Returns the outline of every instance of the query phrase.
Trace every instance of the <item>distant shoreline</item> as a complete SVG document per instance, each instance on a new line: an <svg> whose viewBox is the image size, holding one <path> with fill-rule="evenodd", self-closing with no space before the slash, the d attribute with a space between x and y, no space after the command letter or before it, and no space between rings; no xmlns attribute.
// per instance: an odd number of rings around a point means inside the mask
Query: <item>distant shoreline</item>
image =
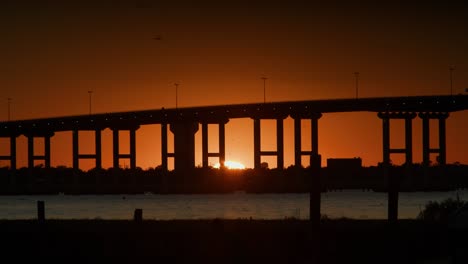
<svg viewBox="0 0 468 264"><path fill-rule="evenodd" d="M173 171L166 171L159 168L144 170L139 168L135 170L127 169L94 169L87 171L77 171L66 167L48 168L36 167L32 170L22 168L16 171L12 171L7 168L0 168L0 195L45 194L141 194L148 192L159 194L189 194L232 193L238 191L243 191L247 193L309 193L312 169L292 166L286 169L252 169L236 170L205 168L196 168L188 174L180 175ZM442 166L433 166L426 170L422 165L414 164L409 171L405 166L391 166L389 177L397 177L399 181L399 191L404 192L431 191L450 191L458 189L468 188L468 165L457 164ZM340 170L325 168L321 168L321 191L353 189L386 192L388 179L385 179L382 166L375 167L365 167L351 171L344 168Z"/></svg>

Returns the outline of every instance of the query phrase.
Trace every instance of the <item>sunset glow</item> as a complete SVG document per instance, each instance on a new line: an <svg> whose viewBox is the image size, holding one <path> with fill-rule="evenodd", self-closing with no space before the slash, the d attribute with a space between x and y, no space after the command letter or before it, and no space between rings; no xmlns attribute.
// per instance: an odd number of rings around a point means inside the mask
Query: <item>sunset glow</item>
<svg viewBox="0 0 468 264"><path fill-rule="evenodd" d="M141 1L120 1L115 5L61 1L45 8L20 4L15 1L2 1L0 7L3 37L0 52L5 68L1 78L0 121L30 119L160 109L178 108L331 99L463 94L468 86L468 72L466 6L446 3L400 4L393 1L378 4L335 4L327 1L318 5L308 1L261 4L255 1L211 4L185 5L171 1L161 4ZM329 158L361 157L364 166L374 166L382 161L382 121L373 112L358 111L343 113L326 113L319 121L319 150L324 166ZM253 120L249 118L230 118L226 124L225 152L228 160L236 159L248 168L253 168ZM453 112L447 120L447 163L468 163L468 141L464 137L468 132L467 111ZM139 127L136 140L137 166L145 169L161 165L161 124L146 124ZM57 131L51 141L51 166L72 166L72 131ZM294 119L289 116L284 119L284 169L294 164ZM261 150L276 151L276 120L261 119ZM420 118L413 118L413 163L422 163L422 122ZM113 167L111 128L102 130L102 167ZM392 120L391 145L396 148L404 147L404 120ZM92 154L95 150L94 130L80 131L80 154ZM22 135L17 138L17 164L19 168L28 166L28 138ZM211 124L208 136L210 152L217 153L218 129L215 124ZM202 126L196 133L195 164L202 164ZM305 150L310 150L310 122L302 120L302 143ZM122 129L120 139L121 153L129 153L129 132ZM437 121L432 120L430 138L430 146L438 146ZM9 155L9 138L0 138L0 157ZM44 144L42 139L35 139L34 156L44 156ZM88 170L96 166L92 158L79 161L80 169ZM261 159L275 169L276 157L266 156ZM392 163L404 164L404 155L392 155ZM169 133L169 152L173 151L173 133ZM0 159L0 167L9 165L9 161ZM431 152L431 160L435 162L436 154ZM144 8L132 2L144 2ZM308 159L304 155L304 166L308 166ZM214 158L209 160L213 165L218 161ZM174 9L180 19L174 19ZM43 160L35 160L35 165L39 165Z"/></svg>
<svg viewBox="0 0 468 264"><path fill-rule="evenodd" d="M242 164L238 162L234 161L225 161L225 167L228 169L245 169L245 166ZM213 167L217 169L221 168L220 167L220 163L216 163Z"/></svg>

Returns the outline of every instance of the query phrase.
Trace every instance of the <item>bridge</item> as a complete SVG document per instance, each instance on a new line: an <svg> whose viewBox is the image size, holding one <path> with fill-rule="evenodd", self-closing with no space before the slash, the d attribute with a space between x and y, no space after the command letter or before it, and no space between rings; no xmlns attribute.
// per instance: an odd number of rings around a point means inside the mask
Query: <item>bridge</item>
<svg viewBox="0 0 468 264"><path fill-rule="evenodd" d="M168 158L174 158L174 167L176 173L187 173L195 167L195 135L201 124L202 140L202 167L208 167L208 157L218 157L221 165L225 162L225 125L230 119L241 118L252 118L254 126L254 168L261 168L261 156L276 156L278 168L284 168L284 143L283 122L288 116L294 119L294 128L295 166L301 166L301 157L309 156L311 165L319 175L321 166L318 143L318 121L323 114L343 112L375 112L377 117L382 119L382 163L387 174L391 153L405 153L405 165L412 165L412 121L418 116L423 121L423 165L427 167L430 162L429 157L430 153L437 153L439 164L444 165L446 161L446 127L445 123L451 112L468 110L468 95L456 95L452 96L427 96L318 100L244 104L164 109L96 114L0 122L0 137L10 138L10 155L0 156L0 160L10 161L10 167L12 171L16 170L16 140L21 134L28 138L28 168L33 169L35 160L43 160L46 168L50 167L50 140L55 132L72 131L73 168L79 170L79 159L95 159L95 168L102 168L101 131L107 128L113 130L113 167L118 168L120 159L125 158L130 159L130 169L136 169L136 132L141 125L154 124L161 124L161 145L162 167L167 170ZM264 119L276 120L277 149L273 151L261 151L261 128L260 121ZM401 149L390 149L390 123L392 119L405 119L405 147ZM79 154L79 131L95 131L95 154ZM390 177L388 182L389 190L389 218L397 218L398 183ZM219 125L219 152L213 153L208 151L208 124ZM301 120L310 120L312 149L308 151L301 150ZM429 142L429 119L436 119L439 123L439 148L431 148ZM130 153L121 154L119 150L119 131L129 131L130 143ZM34 155L34 141L37 137L44 138L44 155L38 156ZM174 136L174 153L168 153L168 129Z"/></svg>

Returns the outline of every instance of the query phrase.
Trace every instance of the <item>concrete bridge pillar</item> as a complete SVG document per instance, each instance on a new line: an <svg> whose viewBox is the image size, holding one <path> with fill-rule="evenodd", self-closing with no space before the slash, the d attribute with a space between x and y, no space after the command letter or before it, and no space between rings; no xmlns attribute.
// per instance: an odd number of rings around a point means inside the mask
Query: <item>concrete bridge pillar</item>
<svg viewBox="0 0 468 264"><path fill-rule="evenodd" d="M51 166L50 158L51 154L50 149L50 139L53 135L55 133L52 132L48 133L43 133L39 135L35 135L31 134L27 135L28 153L28 167L31 171L34 167L34 161L37 160L43 160L44 162L44 167L46 168L50 168ZM34 138L36 137L40 137L44 139L44 155L34 155ZM12 147L11 151L16 153L16 140L11 139L11 143ZM14 163L15 167L16 167L16 159Z"/></svg>
<svg viewBox="0 0 468 264"><path fill-rule="evenodd" d="M79 131L75 129L75 130L72 131L72 153L73 151L72 158L72 165L74 170L79 170Z"/></svg>
<svg viewBox="0 0 468 264"><path fill-rule="evenodd" d="M116 169L120 167L119 165L120 159L129 159L130 165L130 169L134 170L135 168L136 170L136 131L139 127L133 127L129 128L124 128L120 129L118 128L114 128L112 129L113 133L113 168ZM129 132L129 137L130 153L126 154L122 154L120 153L119 142L119 131L121 131L122 130L128 130Z"/></svg>
<svg viewBox="0 0 468 264"><path fill-rule="evenodd" d="M302 156L310 156L310 163L312 167L313 156L319 154L318 147L318 119L320 119L322 115L321 113L308 113L303 115L292 116L294 120L294 130L295 162L295 166L302 167ZM302 143L301 136L302 138L301 119L310 119L311 123L311 151L302 151Z"/></svg>
<svg viewBox="0 0 468 264"><path fill-rule="evenodd" d="M423 125L423 165L428 168L430 164L430 153L438 153L439 155L437 162L441 165L445 165L447 162L447 157L446 134L446 120L449 116L449 113L419 113L419 117L422 119ZM439 148L431 148L429 142L429 123L430 119L439 119Z"/></svg>
<svg viewBox="0 0 468 264"><path fill-rule="evenodd" d="M198 122L180 122L170 124L170 130L174 135L174 155L175 159L174 163L175 171L181 173L190 170L194 169L195 165L195 134L198 130Z"/></svg>
<svg viewBox="0 0 468 264"><path fill-rule="evenodd" d="M261 151L261 118L254 118L254 168L259 169L261 166L261 156L276 156L277 160L277 168L284 169L284 118L283 117L279 118L275 118L276 122L276 151Z"/></svg>
<svg viewBox="0 0 468 264"><path fill-rule="evenodd" d="M202 166L205 168L207 168L209 164L208 163L209 154L208 151L208 124L206 123L202 123ZM221 162L220 163L222 166Z"/></svg>
<svg viewBox="0 0 468 264"><path fill-rule="evenodd" d="M294 121L294 158L295 162L294 165L298 167L302 166L301 156L302 148L302 141L301 139L302 135L301 124L301 119L299 118L295 118Z"/></svg>
<svg viewBox="0 0 468 264"><path fill-rule="evenodd" d="M5 160L10 162L10 170L16 170L17 165L16 164L17 157L16 144L16 136L11 136L9 137L10 141L10 151L9 149L10 155L0 156L0 160Z"/></svg>
<svg viewBox="0 0 468 264"><path fill-rule="evenodd" d="M17 168L17 158L16 135L13 135L9 136L10 146L9 155L1 156L0 155L0 160L10 161L10 179L9 181L10 185L15 185L16 181L15 173Z"/></svg>
<svg viewBox="0 0 468 264"><path fill-rule="evenodd" d="M10 167L12 170L16 170L17 168L17 151L16 136L11 136L10 139Z"/></svg>
<svg viewBox="0 0 468 264"><path fill-rule="evenodd" d="M221 166L224 166L225 160L226 147L225 146L225 123L221 123L217 126L219 126L218 135L219 133L219 162Z"/></svg>
<svg viewBox="0 0 468 264"><path fill-rule="evenodd" d="M430 153L435 153L439 154L437 158L437 162L440 167L446 165L446 120L450 114L446 112L422 112L418 115L422 120L422 129L423 137L422 135L423 151L423 179L424 183L427 187L429 173L430 159ZM430 148L430 119L437 119L439 122L439 148Z"/></svg>
<svg viewBox="0 0 468 264"><path fill-rule="evenodd" d="M302 167L302 156L306 155L310 157L310 164L311 174L309 190L310 201L309 202L309 207L311 230L318 239L320 232L321 204L321 155L319 155L318 140L318 119L320 119L322 115L321 113L311 112L303 112L301 113L295 113L290 116L294 119L294 136L295 158L295 166ZM302 135L301 120L303 119L309 119L311 122L311 151L302 151L302 141L301 139ZM315 244L318 245L318 240L315 240Z"/></svg>
<svg viewBox="0 0 468 264"><path fill-rule="evenodd" d="M427 116L423 115L420 113L419 115L422 119L422 130L423 136L422 134L423 156L423 163L424 167L428 167L430 162L430 151L429 153L430 147L430 143L429 130L430 132L429 125L429 119Z"/></svg>
<svg viewBox="0 0 468 264"><path fill-rule="evenodd" d="M168 169L168 139L167 128L167 124L163 123L165 124L161 124L161 165L163 169L163 170L167 171Z"/></svg>
<svg viewBox="0 0 468 264"><path fill-rule="evenodd" d="M94 129L95 135L95 154L80 154L79 147L79 131L75 129L72 133L73 157L73 169L78 170L79 168L79 160L82 159L95 159L95 168L100 169L102 168L102 146L101 133L101 129L96 129L95 131Z"/></svg>
<svg viewBox="0 0 468 264"><path fill-rule="evenodd" d="M102 169L102 134L100 129L96 129L98 130L95 130L95 167L98 169Z"/></svg>
<svg viewBox="0 0 468 264"><path fill-rule="evenodd" d="M120 167L119 164L120 153L119 146L119 131L118 129L114 129L112 130L113 146L113 167L114 169L118 169Z"/></svg>
<svg viewBox="0 0 468 264"><path fill-rule="evenodd" d="M16 183L16 179L17 159L17 152L16 135L12 136L10 136L10 166L11 174L10 183L11 185L15 185Z"/></svg>
<svg viewBox="0 0 468 264"><path fill-rule="evenodd" d="M282 169L284 168L284 119L280 118L282 119L276 119L277 142L277 168Z"/></svg>
<svg viewBox="0 0 468 264"><path fill-rule="evenodd" d="M409 174L412 163L412 120L416 117L416 113L407 112L399 113L380 112L382 113L378 113L378 117L382 119L383 141L383 161L382 163L384 178L387 182L388 194L388 222L395 223L398 219L398 209L399 183L400 185L399 175L390 175L389 172L391 164L390 155L393 153L400 153L405 154L405 164L407 167L407 171ZM400 148L392 149L390 143L390 119L405 119L405 148Z"/></svg>
<svg viewBox="0 0 468 264"><path fill-rule="evenodd" d="M446 165L446 120L449 116L449 113L445 112L437 113L419 113L419 117L422 119L423 135L423 165L428 168L430 164L430 153L439 153L438 160L437 160L439 165ZM430 127L429 125L430 119L437 119L439 122L439 148L430 148Z"/></svg>
<svg viewBox="0 0 468 264"><path fill-rule="evenodd" d="M210 153L208 149L208 128L209 122L202 122L202 166L206 168L210 165L208 163L209 157L217 157L219 158L219 162L221 167L224 167L225 157L225 125L228 121L227 118L226 120L222 120L216 123L217 124L219 129L218 130L219 139L218 144L219 148L217 153Z"/></svg>
<svg viewBox="0 0 468 264"><path fill-rule="evenodd" d="M261 130L260 119L256 118L255 120L254 118L254 168L257 169L261 168Z"/></svg>

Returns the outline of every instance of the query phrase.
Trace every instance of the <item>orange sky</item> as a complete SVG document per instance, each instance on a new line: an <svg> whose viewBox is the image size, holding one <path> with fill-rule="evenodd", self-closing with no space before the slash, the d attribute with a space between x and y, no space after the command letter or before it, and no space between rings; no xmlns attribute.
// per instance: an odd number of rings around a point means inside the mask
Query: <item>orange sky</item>
<svg viewBox="0 0 468 264"><path fill-rule="evenodd" d="M267 76L267 101L341 98L354 96L354 71L360 71L360 97L446 94L450 93L449 66L455 67L453 78L453 93L463 93L468 86L468 40L466 32L468 8L461 4L374 4L320 4L314 1L263 4L253 1L246 3L169 3L142 1L132 4L127 1L102 1L98 4L67 3L44 1L34 4L22 4L17 1L7 1L0 3L0 59L1 119L7 119L7 96L12 98L12 118L17 119L84 114L88 112L88 89L93 91L93 113L175 107L174 83L179 82L179 107L258 102L263 101L263 76ZM381 160L381 124L375 113L354 113L350 114L326 114L319 122L320 151L324 158L361 156L365 165L374 165ZM245 131L254 131L251 120L234 120L227 125L226 158L240 161L249 167L253 165L253 136L246 135ZM468 163L468 131L467 112L453 114L447 122L447 161ZM137 164L144 168L160 164L159 133L158 126L142 128L138 133ZM71 134L61 133L53 139L52 156L53 165L71 165ZM292 121L287 119L285 126L286 164L292 164ZM416 118L414 132L415 162L421 162L421 121ZM265 122L263 150L275 149L273 124ZM394 147L403 146L403 125L397 121L392 128ZM104 132L104 166L111 166L110 132ZM18 140L20 155L26 154L25 139ZM92 146L84 139L82 152L92 152ZM201 163L201 150L197 146L197 164ZM431 136L433 145L437 146L435 129ZM152 40L158 34L163 40ZM0 147L1 155L8 148ZM2 146L9 145L1 139Z"/></svg>

